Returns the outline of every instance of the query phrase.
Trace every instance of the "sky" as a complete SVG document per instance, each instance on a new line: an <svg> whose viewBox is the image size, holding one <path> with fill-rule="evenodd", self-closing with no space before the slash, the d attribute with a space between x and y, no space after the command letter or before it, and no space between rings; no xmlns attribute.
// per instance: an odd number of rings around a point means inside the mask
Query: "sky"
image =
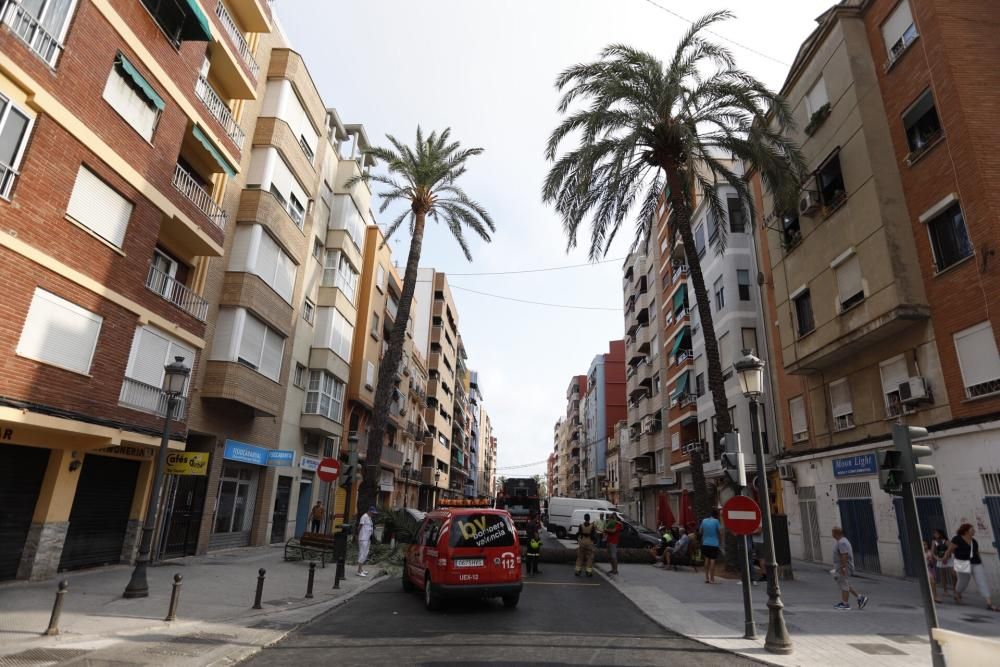
<svg viewBox="0 0 1000 667"><path fill-rule="evenodd" d="M548 135L560 120L554 79L566 66L593 60L608 43L625 43L669 59L688 22L709 11L730 8L737 17L713 29L743 67L774 89L780 88L799 46L815 26L815 20L834 0L383 0L279 0L272 6L293 47L301 54L327 106L336 108L344 123L361 123L376 146L388 133L412 145L418 123L425 131L449 128L463 146L485 148L483 155L472 159L459 185L489 210L498 228L490 244L469 236L474 261L469 264L446 229L431 225L425 235L421 264L449 273L470 368L479 371L480 388L498 440L498 475L519 476L545 473L545 461L553 448L554 424L565 411L567 385L573 375L585 374L595 356L608 351L608 342L624 337L622 263L632 238L633 222L622 229L604 264L588 264L586 246L568 251L559 216L541 201L540 188L549 166L543 155ZM393 255L403 264L410 239L404 229L392 242ZM460 275L582 265L564 270L500 275ZM536 305L494 298L467 290L550 304L587 307L583 309ZM400 211L391 208L379 217L379 223L387 223Z"/></svg>

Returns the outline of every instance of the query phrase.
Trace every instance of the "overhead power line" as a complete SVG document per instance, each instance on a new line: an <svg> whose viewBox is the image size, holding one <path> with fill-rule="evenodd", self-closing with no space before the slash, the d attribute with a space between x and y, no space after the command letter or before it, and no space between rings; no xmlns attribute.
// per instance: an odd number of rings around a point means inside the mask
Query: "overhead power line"
<svg viewBox="0 0 1000 667"><path fill-rule="evenodd" d="M531 463L514 465L510 466L499 466L495 469L498 471L505 470L510 470L527 468L536 466L548 463L548 459L540 461Z"/></svg>
<svg viewBox="0 0 1000 667"><path fill-rule="evenodd" d="M443 272L450 276L481 276L521 274L556 271L593 266L606 263L623 262L626 258L622 257L578 264L541 268L490 272L460 273Z"/></svg>
<svg viewBox="0 0 1000 667"><path fill-rule="evenodd" d="M609 307L587 306L549 303L523 299L479 291L459 286L454 284L450 284L450 289L470 292L476 294L498 299L520 303L556 308L585 310L621 312L622 307Z"/></svg>

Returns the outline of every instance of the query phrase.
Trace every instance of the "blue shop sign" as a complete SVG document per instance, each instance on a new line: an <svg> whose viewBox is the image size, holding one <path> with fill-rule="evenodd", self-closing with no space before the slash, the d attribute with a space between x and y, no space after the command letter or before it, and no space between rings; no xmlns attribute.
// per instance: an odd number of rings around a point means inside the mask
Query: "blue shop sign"
<svg viewBox="0 0 1000 667"><path fill-rule="evenodd" d="M833 469L835 477L855 476L876 474L878 470L877 462L875 453L858 454L852 457L833 459Z"/></svg>
<svg viewBox="0 0 1000 667"><path fill-rule="evenodd" d="M268 465L269 455L269 450L265 448L227 439L224 444L224 449L223 458L229 460L245 463L263 466Z"/></svg>
<svg viewBox="0 0 1000 667"><path fill-rule="evenodd" d="M293 450L269 450L267 464L270 466L281 467L293 465L295 453Z"/></svg>

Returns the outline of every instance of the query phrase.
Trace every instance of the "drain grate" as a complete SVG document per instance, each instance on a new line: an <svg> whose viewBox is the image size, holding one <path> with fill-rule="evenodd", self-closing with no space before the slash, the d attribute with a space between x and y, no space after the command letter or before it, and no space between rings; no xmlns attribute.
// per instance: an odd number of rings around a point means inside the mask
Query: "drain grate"
<svg viewBox="0 0 1000 667"><path fill-rule="evenodd" d="M848 645L870 655L906 655L906 653L898 649L887 644L869 643L852 643Z"/></svg>
<svg viewBox="0 0 1000 667"><path fill-rule="evenodd" d="M88 650L74 649L35 648L4 656L0 656L0 667L41 667L55 664L81 656L89 652Z"/></svg>
<svg viewBox="0 0 1000 667"><path fill-rule="evenodd" d="M880 634L879 636L883 637L891 641L902 644L929 644L929 641L927 637L917 635L901 634Z"/></svg>

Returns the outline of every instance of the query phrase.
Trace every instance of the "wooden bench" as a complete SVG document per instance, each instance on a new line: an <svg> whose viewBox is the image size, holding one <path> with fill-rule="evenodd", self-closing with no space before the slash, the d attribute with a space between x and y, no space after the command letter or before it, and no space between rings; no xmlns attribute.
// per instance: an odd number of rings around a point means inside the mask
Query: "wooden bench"
<svg viewBox="0 0 1000 667"><path fill-rule="evenodd" d="M299 538L292 538L285 544L284 560L319 560L324 568L327 561L333 562L335 560L334 553L334 536L318 533L306 532Z"/></svg>

